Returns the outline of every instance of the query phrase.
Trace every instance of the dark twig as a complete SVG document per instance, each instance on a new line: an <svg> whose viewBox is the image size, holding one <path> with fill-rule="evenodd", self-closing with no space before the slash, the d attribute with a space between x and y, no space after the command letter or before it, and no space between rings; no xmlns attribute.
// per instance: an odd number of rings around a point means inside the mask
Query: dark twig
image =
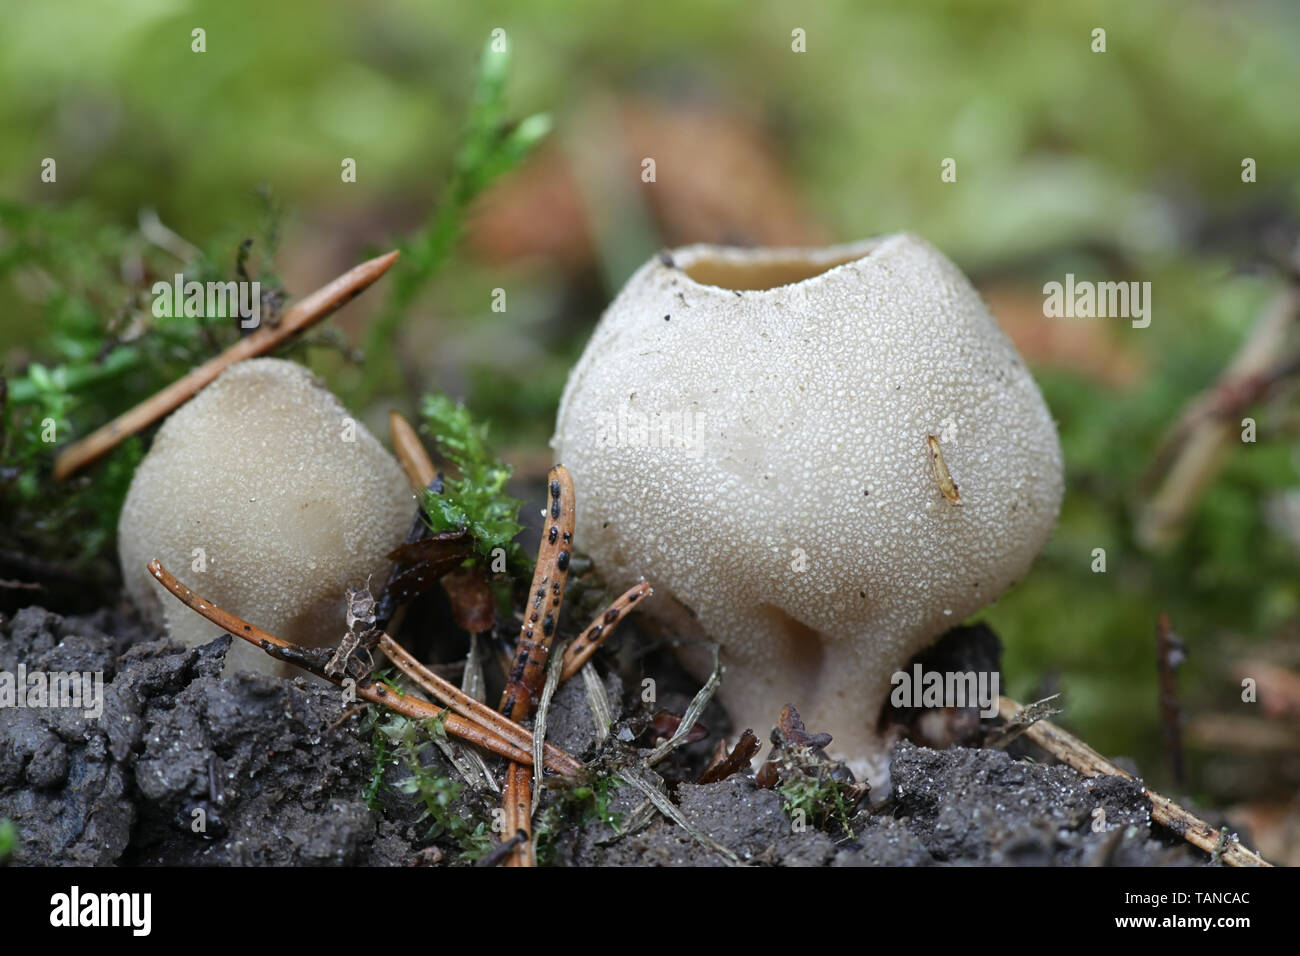
<svg viewBox="0 0 1300 956"><path fill-rule="evenodd" d="M476 867L494 867L499 865L507 859L515 848L521 846L528 838L528 833L521 829L517 829L514 836L499 845L475 863Z"/></svg>
<svg viewBox="0 0 1300 956"><path fill-rule="evenodd" d="M1184 783L1184 758L1181 733L1182 717L1177 681L1177 669L1186 659L1186 648L1184 642L1173 630L1168 613L1162 612L1159 617L1156 632L1157 654L1160 694L1160 710L1166 748L1169 758L1174 782L1180 786Z"/></svg>

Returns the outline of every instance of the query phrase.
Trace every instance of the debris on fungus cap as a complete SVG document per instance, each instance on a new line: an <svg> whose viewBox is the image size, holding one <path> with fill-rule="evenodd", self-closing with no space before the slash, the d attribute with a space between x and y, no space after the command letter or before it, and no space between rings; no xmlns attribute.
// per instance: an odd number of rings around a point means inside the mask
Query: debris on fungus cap
<svg viewBox="0 0 1300 956"><path fill-rule="evenodd" d="M346 589L384 580L390 564L384 555L401 544L413 515L414 498L400 465L303 366L275 359L254 359L234 365L166 420L135 474L119 521L119 555L129 595L144 615L190 646L211 641L223 632L162 591L145 567L154 557L214 603L289 641L314 647L337 643L345 630ZM226 669L285 673L284 665L237 639L227 657Z"/></svg>
<svg viewBox="0 0 1300 956"><path fill-rule="evenodd" d="M918 236L901 234L818 250L747 250L696 245L661 255L640 269L611 304L570 377L559 410L553 448L575 478L577 538L615 592L644 576L673 597L646 606L688 637L716 639L726 668L719 694L736 724L765 737L785 704L794 704L809 727L833 735L829 750L878 785L887 781L887 746L876 728L895 673L943 632L991 601L1026 572L1054 526L1063 491L1063 462L1054 422L1022 360L959 269ZM687 663L699 671L701 655L686 649Z"/></svg>

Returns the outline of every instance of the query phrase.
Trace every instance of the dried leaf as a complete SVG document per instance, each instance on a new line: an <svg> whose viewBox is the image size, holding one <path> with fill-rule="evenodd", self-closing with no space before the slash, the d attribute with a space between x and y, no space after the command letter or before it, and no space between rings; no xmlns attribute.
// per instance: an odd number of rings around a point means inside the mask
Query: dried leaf
<svg viewBox="0 0 1300 956"><path fill-rule="evenodd" d="M652 725L649 731L652 743L671 739L677 733L684 716L662 709L655 713L652 719ZM710 735L707 727L698 723L688 729L683 744L689 744L705 739Z"/></svg>
<svg viewBox="0 0 1300 956"><path fill-rule="evenodd" d="M495 610L492 592L487 572L478 566L458 567L442 577L442 586L449 599L452 612L458 626L469 633L474 634L492 629L495 619Z"/></svg>
<svg viewBox="0 0 1300 956"><path fill-rule="evenodd" d="M823 749L833 741L831 735L823 733L809 734L794 705L787 704L782 711L778 723L772 734L772 742L777 745L804 746L817 750Z"/></svg>
<svg viewBox="0 0 1300 956"><path fill-rule="evenodd" d="M769 789L775 787L780 781L783 751L802 749L808 752L811 759L822 760L830 759L824 754L824 748L832 742L832 737L826 733L810 734L793 705L787 704L782 711L777 725L772 731L771 740L774 745L772 752L757 774L756 779L759 787Z"/></svg>
<svg viewBox="0 0 1300 956"><path fill-rule="evenodd" d="M472 553L472 544L464 532L444 532L401 545L387 556L400 564L412 563L412 566L394 574L389 580L385 594L386 599L400 603L419 596L462 564Z"/></svg>
<svg viewBox="0 0 1300 956"><path fill-rule="evenodd" d="M325 675L331 679L340 678L347 674L360 681L373 670L374 660L368 649L376 643L379 633L374 626L376 621L376 602L367 582L366 586L358 589L348 589L346 593L347 608L345 615L347 630L335 651L324 667Z"/></svg>
<svg viewBox="0 0 1300 956"><path fill-rule="evenodd" d="M736 773L748 770L754 757L760 748L760 742L750 729L746 729L731 752L723 755L722 759L711 762L697 781L700 785L723 780Z"/></svg>
<svg viewBox="0 0 1300 956"><path fill-rule="evenodd" d="M405 543L387 554L388 559L399 563L408 564L423 561L437 560L461 549L469 547L468 536L464 530L456 530L429 534L414 541Z"/></svg>

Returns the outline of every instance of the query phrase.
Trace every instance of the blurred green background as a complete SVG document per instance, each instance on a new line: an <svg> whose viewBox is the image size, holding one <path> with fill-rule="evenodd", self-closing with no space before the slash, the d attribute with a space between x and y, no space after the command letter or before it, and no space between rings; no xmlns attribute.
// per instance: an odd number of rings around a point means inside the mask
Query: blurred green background
<svg viewBox="0 0 1300 956"><path fill-rule="evenodd" d="M483 43L500 27L509 42L508 117L549 113L554 130L525 163L473 203L459 248L371 348L390 374L368 377L335 346L302 352L380 432L387 407L412 407L421 389L442 388L487 417L524 483L540 476L559 388L602 308L633 268L661 247L702 240L752 244L816 244L908 229L926 236L970 273L1034 369L1062 431L1069 491L1057 533L1028 577L985 614L1006 643L1007 692L1024 699L1060 689L1067 723L1103 752L1133 755L1154 783L1168 781L1155 674L1155 619L1167 610L1190 653L1181 677L1191 767L1185 789L1214 804L1248 804L1257 828L1294 805L1300 773L1297 709L1240 702L1240 669L1264 661L1285 704L1300 668L1300 449L1294 393L1282 387L1251 407L1261 438L1232 450L1169 547L1152 552L1134 542L1139 479L1186 402L1212 385L1286 280L1276 261L1295 247L1300 195L1300 8L1290 2L1002 3L573 3L327 2L308 4L136 0L129 2L4 3L0 23L0 224L0 350L9 373L68 355L51 336L57 311L110 320L139 276L178 269L138 227L144 209L205 254L208 271L230 275L240 240L254 236L253 261L297 296L427 224L445 197ZM1120 320L1043 318L1041 285L1069 273L1101 280L1152 282L1155 317L1147 330ZM332 322L347 344L361 346L389 291L381 284ZM73 433L103 423L111 398L82 399L67 414ZM57 183L40 181L42 158L57 159ZM1093 548L1107 549L1107 573L1092 573ZM957 182L940 182L940 163L955 158ZM357 182L340 181L343 158L356 159ZM1242 158L1255 159L1259 181L1242 182ZM642 158L656 159L656 182L641 182ZM206 30L206 53L191 52L193 28ZM506 290L507 311L492 312L492 289ZM1094 28L1106 30L1106 52L1092 52ZM806 31L806 53L791 50L794 29Z"/></svg>

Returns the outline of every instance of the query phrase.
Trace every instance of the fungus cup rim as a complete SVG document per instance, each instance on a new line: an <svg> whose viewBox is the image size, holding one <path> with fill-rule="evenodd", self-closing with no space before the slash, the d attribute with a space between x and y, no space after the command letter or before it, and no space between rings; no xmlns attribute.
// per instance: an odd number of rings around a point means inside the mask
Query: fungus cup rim
<svg viewBox="0 0 1300 956"><path fill-rule="evenodd" d="M808 288L840 278L850 270L903 243L921 241L910 233L904 232L818 247L793 246L756 248L699 243L681 247L651 261L654 269L679 277L698 291L713 294L756 296L774 296L795 288ZM795 279L762 286L726 285L696 277L692 272L703 268L708 276L711 270L739 275L749 271L810 269L817 270Z"/></svg>

